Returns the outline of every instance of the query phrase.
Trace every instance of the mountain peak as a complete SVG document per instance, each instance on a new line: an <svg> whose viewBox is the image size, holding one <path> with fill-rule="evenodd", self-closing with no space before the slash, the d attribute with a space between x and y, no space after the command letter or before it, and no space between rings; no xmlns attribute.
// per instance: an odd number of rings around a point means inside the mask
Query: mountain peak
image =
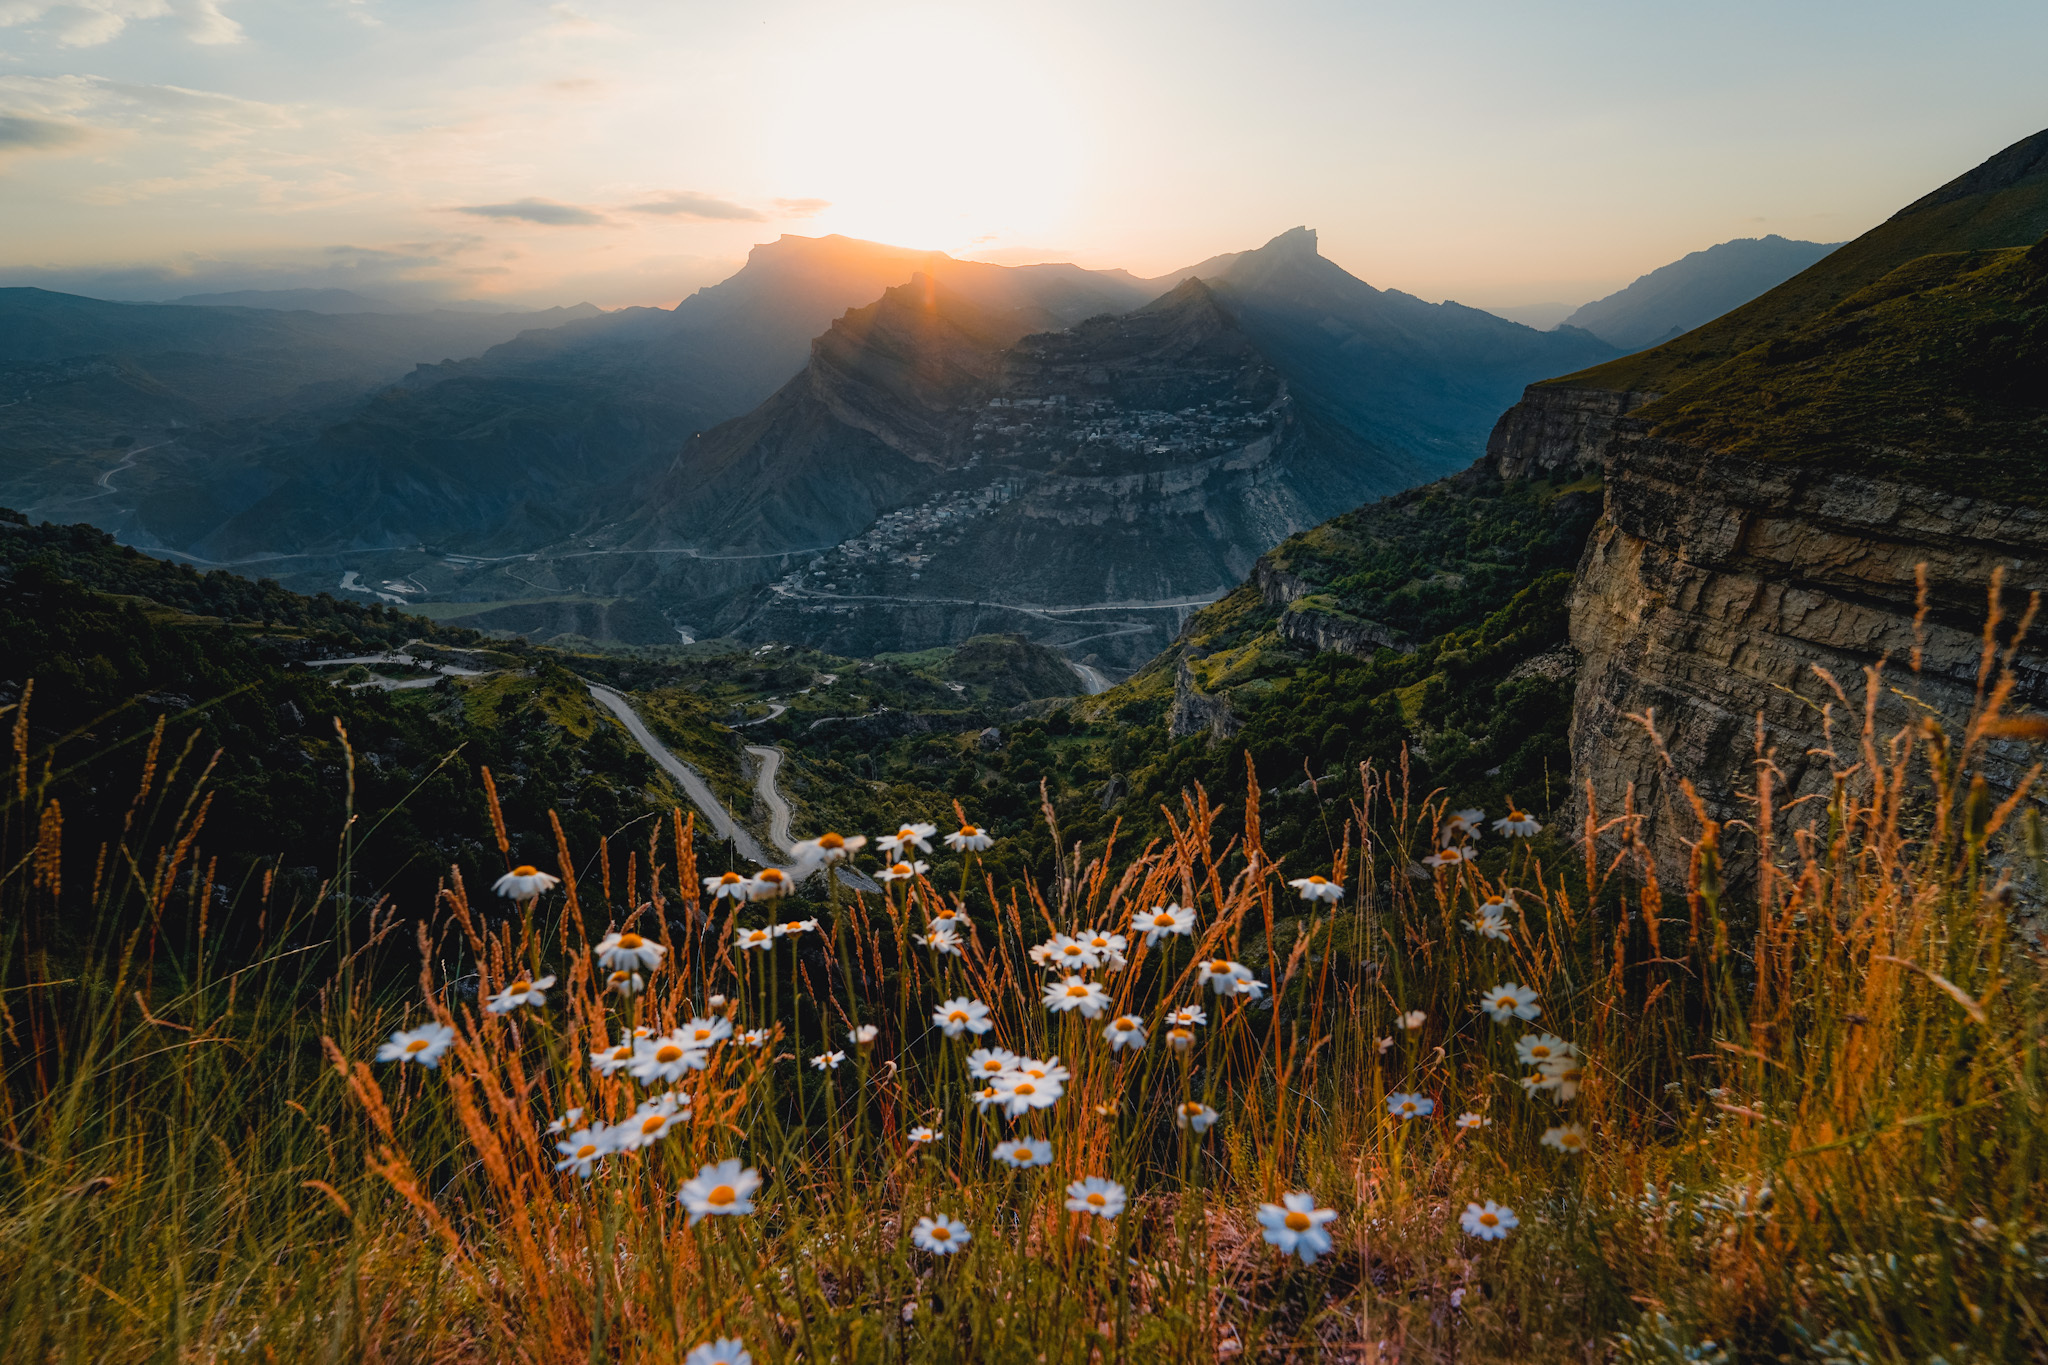
<svg viewBox="0 0 2048 1365"><path fill-rule="evenodd" d="M2048 178L2048 130L2042 130L2007 147L1974 168L1898 211L1896 219L1975 195L1996 193L2035 179Z"/></svg>
<svg viewBox="0 0 2048 1365"><path fill-rule="evenodd" d="M1278 235L1252 254L1294 257L1311 257L1319 255L1317 230L1304 226L1297 226Z"/></svg>

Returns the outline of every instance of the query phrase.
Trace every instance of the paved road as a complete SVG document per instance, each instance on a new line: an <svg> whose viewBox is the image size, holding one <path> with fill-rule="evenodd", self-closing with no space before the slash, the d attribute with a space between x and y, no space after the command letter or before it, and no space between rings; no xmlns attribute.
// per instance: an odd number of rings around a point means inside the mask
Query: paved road
<svg viewBox="0 0 2048 1365"><path fill-rule="evenodd" d="M791 848L790 824L792 812L787 802L775 785L775 776L783 758L781 749L769 746L747 745L745 751L759 761L756 782L756 791L768 808L770 814L769 841L785 855Z"/></svg>
<svg viewBox="0 0 2048 1365"><path fill-rule="evenodd" d="M1107 691L1114 685L1109 678L1097 669L1090 666L1069 660L1067 665L1081 679L1087 695L1098 695Z"/></svg>
<svg viewBox="0 0 2048 1365"><path fill-rule="evenodd" d="M718 799L701 774L679 759L649 731L625 696L600 684L590 683L586 685L591 696L619 719L631 736L658 765L676 779L719 837L733 842L741 856L758 865L768 866L772 860L755 836L741 825Z"/></svg>

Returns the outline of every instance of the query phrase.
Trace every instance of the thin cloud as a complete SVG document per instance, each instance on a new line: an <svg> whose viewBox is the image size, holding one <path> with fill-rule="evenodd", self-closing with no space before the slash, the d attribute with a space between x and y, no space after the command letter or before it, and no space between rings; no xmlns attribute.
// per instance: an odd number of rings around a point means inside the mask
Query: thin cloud
<svg viewBox="0 0 2048 1365"><path fill-rule="evenodd" d="M813 216L831 206L830 201L814 198L779 198L773 201L781 216L787 218L805 218Z"/></svg>
<svg viewBox="0 0 2048 1365"><path fill-rule="evenodd" d="M61 150L88 141L89 135L86 130L78 125L24 116L0 114L0 157L16 152Z"/></svg>
<svg viewBox="0 0 2048 1365"><path fill-rule="evenodd" d="M24 26L46 33L63 46L84 47L100 46L120 36L131 23L171 17L191 43L205 45L234 44L246 38L239 24L222 12L222 0L13 0L0 6L0 27Z"/></svg>
<svg viewBox="0 0 2048 1365"><path fill-rule="evenodd" d="M456 207L454 211L488 219L524 221L549 226L580 226L601 224L606 221L602 215L583 207L537 198L526 198L510 202Z"/></svg>
<svg viewBox="0 0 2048 1365"><path fill-rule="evenodd" d="M766 221L766 215L748 207L709 195L685 191L670 194L655 200L627 206L629 212L714 221Z"/></svg>

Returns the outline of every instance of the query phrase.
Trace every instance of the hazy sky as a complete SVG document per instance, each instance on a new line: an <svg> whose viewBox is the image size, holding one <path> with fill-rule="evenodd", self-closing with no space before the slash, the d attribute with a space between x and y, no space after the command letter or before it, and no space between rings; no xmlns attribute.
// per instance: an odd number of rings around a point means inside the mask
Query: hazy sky
<svg viewBox="0 0 2048 1365"><path fill-rule="evenodd" d="M0 281L139 299L230 288L334 285L540 303L670 303L778 234L835 232L1010 261L1061 259L1155 274L1308 223L1329 256L1372 283L1487 306L1586 301L1690 250L1740 235L1842 240L2048 121L2048 4L1983 2L1553 3L1073 0L933 5L867 0L575 0L0 0Z"/></svg>

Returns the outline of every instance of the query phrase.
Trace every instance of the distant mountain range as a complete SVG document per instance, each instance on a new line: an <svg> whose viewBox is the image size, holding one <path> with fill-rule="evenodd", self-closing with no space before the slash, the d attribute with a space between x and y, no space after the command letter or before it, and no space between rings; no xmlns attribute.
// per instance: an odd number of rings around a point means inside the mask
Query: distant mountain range
<svg viewBox="0 0 2048 1365"><path fill-rule="evenodd" d="M1563 324L1587 330L1624 350L1637 350L1668 341L1746 303L1796 275L1841 245L1790 240L1774 234L1759 238L1734 239L1693 253L1638 278L1628 287L1572 311Z"/></svg>

